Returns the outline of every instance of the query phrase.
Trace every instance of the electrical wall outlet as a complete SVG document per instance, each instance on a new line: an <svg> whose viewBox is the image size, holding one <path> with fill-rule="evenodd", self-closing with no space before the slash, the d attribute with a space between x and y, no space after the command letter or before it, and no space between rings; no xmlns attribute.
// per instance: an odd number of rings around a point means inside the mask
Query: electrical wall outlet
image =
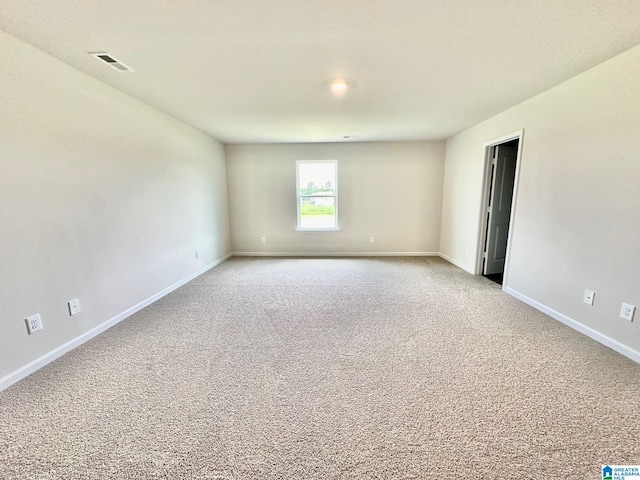
<svg viewBox="0 0 640 480"><path fill-rule="evenodd" d="M261 236L260 240L261 244L265 244L266 242L266 238L265 236Z"/></svg>
<svg viewBox="0 0 640 480"><path fill-rule="evenodd" d="M26 318L26 323L29 336L30 335L38 331L43 329L43 326L41 318L39 314L34 315Z"/></svg>
<svg viewBox="0 0 640 480"><path fill-rule="evenodd" d="M584 290L583 298L583 302L589 305L593 305L594 302L595 292L588 290Z"/></svg>
<svg viewBox="0 0 640 480"><path fill-rule="evenodd" d="M79 299L75 299L68 301L68 308L70 316L77 315L80 311L80 304Z"/></svg>
<svg viewBox="0 0 640 480"><path fill-rule="evenodd" d="M621 308L620 317L631 322L633 321L633 319L636 307L632 305L625 303L623 303Z"/></svg>
<svg viewBox="0 0 640 480"><path fill-rule="evenodd" d="M195 252L195 259L199 259L199 253L196 249Z"/></svg>
<svg viewBox="0 0 640 480"><path fill-rule="evenodd" d="M376 242L376 238L375 236L371 236L370 238L370 242L371 244L375 244Z"/></svg>

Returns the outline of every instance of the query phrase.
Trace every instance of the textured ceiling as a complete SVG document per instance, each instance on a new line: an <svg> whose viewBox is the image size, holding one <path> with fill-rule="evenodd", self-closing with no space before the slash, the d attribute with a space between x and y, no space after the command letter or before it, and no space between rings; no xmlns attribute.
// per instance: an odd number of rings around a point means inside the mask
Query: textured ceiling
<svg viewBox="0 0 640 480"><path fill-rule="evenodd" d="M344 135L357 136L357 141L444 139L640 43L640 6L637 0L340 0L65 0L1 0L0 28L81 70L225 142L312 142L341 141ZM105 50L135 70L132 74L117 72L86 53ZM347 78L353 87L342 97L331 95L327 84L338 75Z"/></svg>

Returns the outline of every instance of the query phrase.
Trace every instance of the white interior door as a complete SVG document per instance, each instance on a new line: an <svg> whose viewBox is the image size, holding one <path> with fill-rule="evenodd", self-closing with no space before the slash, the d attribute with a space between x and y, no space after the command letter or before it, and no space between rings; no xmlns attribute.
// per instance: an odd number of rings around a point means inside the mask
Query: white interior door
<svg viewBox="0 0 640 480"><path fill-rule="evenodd" d="M494 148L491 170L491 184L489 197L487 231L486 230L484 273L486 275L504 272L510 218L514 187L517 153L517 147L510 145L499 145Z"/></svg>

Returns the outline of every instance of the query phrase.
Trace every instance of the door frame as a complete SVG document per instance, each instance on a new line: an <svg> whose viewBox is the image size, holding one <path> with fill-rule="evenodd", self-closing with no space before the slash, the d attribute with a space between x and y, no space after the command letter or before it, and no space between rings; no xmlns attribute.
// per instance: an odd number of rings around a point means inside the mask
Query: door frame
<svg viewBox="0 0 640 480"><path fill-rule="evenodd" d="M484 163L482 171L482 188L478 232L478 244L476 262L476 275L482 275L483 265L484 246L486 235L486 220L488 212L488 204L491 184L492 147L518 139L518 146L516 158L516 166L512 202L512 206L510 215L506 254L502 287L503 291L508 285L508 274L510 265L511 243L513 232L513 227L516 211L518 192L519 178L524 135L524 128L517 131L488 141L483 144L484 148Z"/></svg>

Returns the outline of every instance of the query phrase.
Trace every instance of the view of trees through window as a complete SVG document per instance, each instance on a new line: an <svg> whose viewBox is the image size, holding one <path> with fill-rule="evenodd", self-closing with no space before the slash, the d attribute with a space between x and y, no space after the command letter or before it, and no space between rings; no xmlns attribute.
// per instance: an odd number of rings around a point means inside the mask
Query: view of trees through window
<svg viewBox="0 0 640 480"><path fill-rule="evenodd" d="M336 161L301 161L297 163L299 215L298 220L298 227L302 229L324 229L337 227Z"/></svg>

